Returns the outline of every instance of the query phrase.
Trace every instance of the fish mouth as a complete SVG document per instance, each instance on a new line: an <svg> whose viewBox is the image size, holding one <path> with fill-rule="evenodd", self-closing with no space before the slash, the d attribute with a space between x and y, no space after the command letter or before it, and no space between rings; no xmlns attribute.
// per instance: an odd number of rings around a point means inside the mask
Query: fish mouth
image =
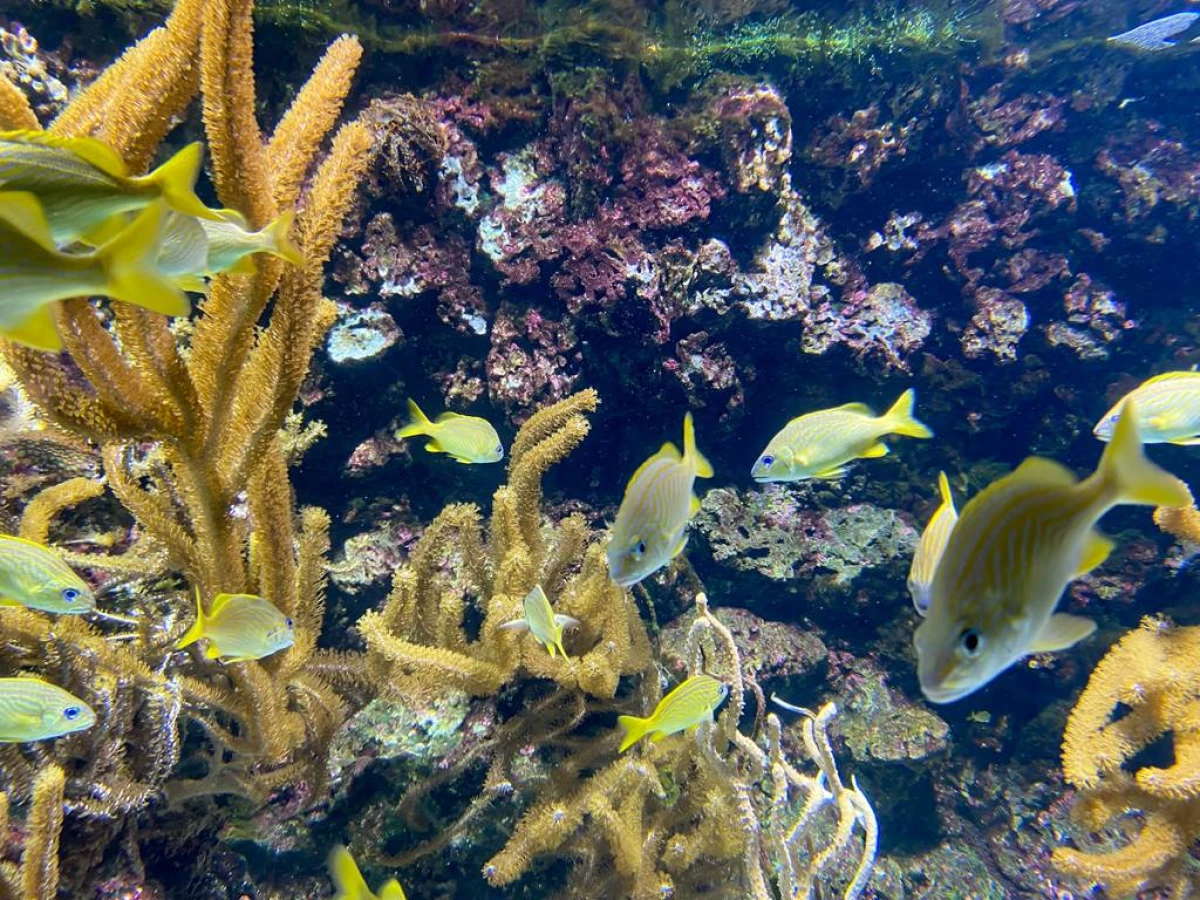
<svg viewBox="0 0 1200 900"><path fill-rule="evenodd" d="M944 684L932 685L921 682L921 689L926 699L931 703L940 705L952 703L968 695L974 691L975 687L970 685L952 685Z"/></svg>
<svg viewBox="0 0 1200 900"><path fill-rule="evenodd" d="M626 588L631 587L645 578L650 573L642 574L630 574L618 575L610 571L610 580L619 587Z"/></svg>

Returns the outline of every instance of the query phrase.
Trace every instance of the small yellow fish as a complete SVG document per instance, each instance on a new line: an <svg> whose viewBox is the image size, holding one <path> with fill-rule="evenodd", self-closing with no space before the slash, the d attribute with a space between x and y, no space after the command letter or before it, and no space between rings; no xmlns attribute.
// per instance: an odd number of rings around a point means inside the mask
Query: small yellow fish
<svg viewBox="0 0 1200 900"><path fill-rule="evenodd" d="M847 463L860 458L876 458L888 454L889 448L879 439L891 433L920 438L932 438L933 431L913 417L914 392L909 388L883 416L877 416L864 404L854 403L806 414L792 420L773 437L752 468L752 477L759 482L789 482L813 478L830 479L840 478L845 472Z"/></svg>
<svg viewBox="0 0 1200 900"><path fill-rule="evenodd" d="M614 523L606 553L610 577L617 586L630 587L666 565L683 550L686 543L688 522L700 507L700 499L692 492L696 477L709 478L714 474L711 466L696 448L692 415L687 413L684 422L683 455L670 441L638 468L628 483Z"/></svg>
<svg viewBox="0 0 1200 900"><path fill-rule="evenodd" d="M19 743L48 739L87 729L96 722L96 714L88 704L59 687L34 677L0 677L0 742Z"/></svg>
<svg viewBox="0 0 1200 900"><path fill-rule="evenodd" d="M1138 414L1138 429L1143 443L1170 443L1180 445L1200 445L1200 371L1177 371L1162 374L1145 381L1115 404L1094 427L1093 434L1102 441L1110 441L1125 400L1135 400Z"/></svg>
<svg viewBox="0 0 1200 900"><path fill-rule="evenodd" d="M55 244L37 200L30 193L0 192L0 258L5 262L0 272L0 334L37 349L56 351L63 346L54 324L54 310L57 300L98 294L171 316L186 315L190 310L188 298L157 269L156 263L164 208L159 201L149 205L127 226L94 252L75 254L61 252Z"/></svg>
<svg viewBox="0 0 1200 900"><path fill-rule="evenodd" d="M397 880L391 879L381 886L378 894L372 893L365 881L352 855L346 847L338 845L329 853L328 865L337 893L333 900L406 900L404 892Z"/></svg>
<svg viewBox="0 0 1200 900"><path fill-rule="evenodd" d="M282 258L294 265L303 265L303 257L288 235L294 220L294 212L284 213L259 231L250 231L244 217L234 210L224 209L215 212L220 217L212 221L174 212L169 218L158 260L160 270L178 279L185 279L182 284L190 290L197 282L185 280L192 276L198 279L226 272L237 274L253 274L257 271L252 256L263 252Z"/></svg>
<svg viewBox="0 0 1200 900"><path fill-rule="evenodd" d="M524 618L503 623L500 628L530 632L533 636L548 652L552 658L557 650L564 658L568 657L562 645L562 637L564 629L578 626L580 622L572 617L554 613L549 601L541 585L536 585L523 600Z"/></svg>
<svg viewBox="0 0 1200 900"><path fill-rule="evenodd" d="M939 472L939 485L942 501L923 531L916 549L907 579L907 585L918 613L924 616L928 612L930 587L939 561L958 518L947 477L944 472Z"/></svg>
<svg viewBox="0 0 1200 900"><path fill-rule="evenodd" d="M504 456L504 448L494 427L483 418L445 412L434 421L429 420L413 400L407 402L412 421L397 432L396 437L401 439L423 435L431 438L424 449L432 453L446 453L460 463L466 464L499 462Z"/></svg>
<svg viewBox="0 0 1200 900"><path fill-rule="evenodd" d="M0 534L0 607L9 606L23 607L58 614L80 614L92 611L95 607L95 595L89 586L50 549L40 544L14 536Z"/></svg>
<svg viewBox="0 0 1200 900"><path fill-rule="evenodd" d="M697 726L706 721L712 721L714 711L724 700L728 692L728 685L712 676L702 674L689 677L660 700L650 717L618 716L618 723L625 732L618 752L623 752L649 733L652 742L657 742L672 734Z"/></svg>
<svg viewBox="0 0 1200 900"><path fill-rule="evenodd" d="M211 612L205 613L197 590L197 620L176 644L176 649L181 649L203 638L208 639L209 644L205 654L209 659L223 658L225 662L240 662L260 659L291 646L294 641L294 622L270 602L256 595L219 593L213 600Z"/></svg>
<svg viewBox="0 0 1200 900"><path fill-rule="evenodd" d="M123 160L108 146L90 137L63 138L41 131L0 132L0 192L28 192L34 195L43 209L55 246L87 238L116 214L140 210L160 197L171 210L208 219L214 215L194 193L194 185L202 167L203 145L196 142L182 149L155 171L140 177L130 176Z"/></svg>
<svg viewBox="0 0 1200 900"><path fill-rule="evenodd" d="M1113 436L1093 474L1080 482L1058 462L1030 456L1016 471L994 482L966 505L952 531L932 581L928 614L914 634L920 685L925 696L934 703L948 703L974 692L1028 654L1065 649L1090 635L1097 626L1089 619L1053 611L1064 589L1073 578L1103 562L1113 545L1093 526L1106 511L1119 504L1182 506L1191 502L1186 485L1144 458L1137 431L1138 414L1132 401L1124 407Z"/></svg>

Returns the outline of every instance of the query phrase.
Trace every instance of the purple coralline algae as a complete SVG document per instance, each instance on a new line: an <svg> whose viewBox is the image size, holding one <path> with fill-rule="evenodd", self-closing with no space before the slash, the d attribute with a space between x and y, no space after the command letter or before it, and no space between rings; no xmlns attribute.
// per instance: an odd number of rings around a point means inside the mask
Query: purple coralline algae
<svg viewBox="0 0 1200 900"><path fill-rule="evenodd" d="M975 312L961 336L963 355L970 359L977 359L989 353L998 362L1014 362L1017 357L1017 345L1029 329L1030 321L1028 310L1022 301L997 288L981 287L972 294Z"/></svg>
<svg viewBox="0 0 1200 900"><path fill-rule="evenodd" d="M856 110L848 119L841 115L833 116L817 131L805 150L805 156L810 160L824 166L844 169L855 174L860 188L869 186L885 163L892 159L906 156L911 133L918 124L918 119L914 117L902 124L889 121L880 124L880 107L874 103L864 109Z"/></svg>
<svg viewBox="0 0 1200 900"><path fill-rule="evenodd" d="M711 341L709 334L701 330L676 343L676 357L663 362L663 368L677 376L687 392L690 406L697 408L708 406L710 401L704 398L712 396L716 403L723 404L722 422L734 413L741 414L745 398L742 377L754 378L754 369L750 366L742 373L724 343Z"/></svg>
<svg viewBox="0 0 1200 900"><path fill-rule="evenodd" d="M1155 213L1174 213L1186 221L1194 221L1200 213L1200 155L1181 139L1164 134L1162 126L1154 122L1140 123L1135 136L1113 136L1096 155L1096 169L1107 178L1115 181L1119 189L1120 217L1131 224L1148 219ZM1144 233L1144 239L1160 242L1166 237L1163 233L1151 230ZM1160 215L1154 221L1163 227Z"/></svg>
<svg viewBox="0 0 1200 900"><path fill-rule="evenodd" d="M872 364L875 371L909 371L909 360L914 351L922 347L931 332L933 317L928 311L922 310L904 287L896 283L878 283L865 290L847 291L841 300L830 298L823 300L811 310L806 320L801 346L805 353L822 354L838 343L846 346L860 362Z"/></svg>

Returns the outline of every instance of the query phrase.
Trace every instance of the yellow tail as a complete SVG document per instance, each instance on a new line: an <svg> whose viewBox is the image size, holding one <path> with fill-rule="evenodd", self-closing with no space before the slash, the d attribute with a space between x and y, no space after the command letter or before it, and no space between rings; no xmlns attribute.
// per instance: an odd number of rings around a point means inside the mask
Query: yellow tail
<svg viewBox="0 0 1200 900"><path fill-rule="evenodd" d="M412 419L409 423L400 428L395 436L400 439L416 436L430 434L433 424L413 400L409 399L407 403L408 411Z"/></svg>
<svg viewBox="0 0 1200 900"><path fill-rule="evenodd" d="M302 266L304 262L304 256L290 238L289 234L295 219L294 211L287 211L279 216L263 230L268 240L264 249L271 254L283 259L295 266Z"/></svg>
<svg viewBox="0 0 1200 900"><path fill-rule="evenodd" d="M346 847L338 845L331 850L328 859L328 866L337 891L335 900L368 900L373 896L352 855Z"/></svg>
<svg viewBox="0 0 1200 900"><path fill-rule="evenodd" d="M186 295L159 270L157 262L161 247L165 208L159 200L149 205L123 230L96 252L107 279L105 294L117 300L143 307L152 311L172 316L188 315L191 307Z"/></svg>
<svg viewBox="0 0 1200 900"><path fill-rule="evenodd" d="M196 620L175 645L175 649L182 649L194 643L205 636L205 627L207 623L207 618L203 609L199 588L196 587Z"/></svg>
<svg viewBox="0 0 1200 900"><path fill-rule="evenodd" d="M914 418L915 391L910 388L904 392L883 416L889 423L891 433L920 438L929 438L933 436L932 430L923 423Z"/></svg>
<svg viewBox="0 0 1200 900"><path fill-rule="evenodd" d="M1106 492L1118 503L1174 507L1191 505L1192 497L1185 483L1148 460L1143 453L1133 401L1127 399L1122 408L1112 438L1105 448L1093 479L1099 479Z"/></svg>
<svg viewBox="0 0 1200 900"><path fill-rule="evenodd" d="M642 738L650 731L651 719L632 716L618 716L618 725L625 731L618 752L623 752Z"/></svg>
<svg viewBox="0 0 1200 900"><path fill-rule="evenodd" d="M146 180L154 183L158 187L162 197L170 208L178 212L211 220L220 220L218 211L209 209L194 192L195 183L201 171L203 159L203 143L196 142L185 147L147 176Z"/></svg>
<svg viewBox="0 0 1200 900"><path fill-rule="evenodd" d="M707 460L698 450L696 446L693 418L690 412L685 415L684 426L684 439L683 460L690 461L697 477L706 478L712 477L714 473L711 465Z"/></svg>

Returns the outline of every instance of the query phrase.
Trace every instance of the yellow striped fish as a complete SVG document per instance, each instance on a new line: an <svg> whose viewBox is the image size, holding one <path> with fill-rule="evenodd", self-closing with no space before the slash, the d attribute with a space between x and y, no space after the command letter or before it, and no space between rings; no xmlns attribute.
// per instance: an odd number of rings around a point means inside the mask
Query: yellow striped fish
<svg viewBox="0 0 1200 900"><path fill-rule="evenodd" d="M19 743L48 739L87 729L96 722L96 714L88 704L61 688L34 677L0 677L0 742Z"/></svg>
<svg viewBox="0 0 1200 900"><path fill-rule="evenodd" d="M391 879L381 886L378 894L371 892L352 855L346 847L338 845L329 853L328 865L337 892L333 900L406 900L404 891L395 879Z"/></svg>
<svg viewBox="0 0 1200 900"><path fill-rule="evenodd" d="M928 614L914 634L920 685L925 696L934 703L948 703L974 692L1028 654L1065 649L1090 635L1097 626L1089 619L1053 611L1064 589L1073 578L1103 562L1113 544L1093 528L1101 516L1116 504L1180 506L1191 502L1187 485L1145 459L1137 432L1138 413L1132 401L1126 405L1094 474L1081 481L1054 461L1030 456L1017 470L993 483L967 504L951 534L932 581Z"/></svg>
<svg viewBox="0 0 1200 900"><path fill-rule="evenodd" d="M688 522L699 508L700 502L693 492L695 477L707 478L713 475L712 467L696 448L692 416L689 412L684 419L683 456L670 441L640 466L628 483L612 529L610 541L606 552L610 576L617 585L624 587L632 586L667 564L682 551L686 543Z"/></svg>
<svg viewBox="0 0 1200 900"><path fill-rule="evenodd" d="M554 613L548 598L540 584L535 586L524 598L523 604L524 618L504 623L498 627L505 629L531 632L533 636L548 652L552 658L557 650L564 658L568 656L562 646L562 637L564 629L578 626L580 622L572 617Z"/></svg>
<svg viewBox="0 0 1200 900"><path fill-rule="evenodd" d="M171 210L208 219L215 216L194 193L194 186L201 169L204 148L199 142L187 146L150 174L139 177L130 176L124 161L110 148L96 139L84 137L67 138L36 131L0 131L0 192L29 192L36 197L47 218L55 245L63 245L85 239L116 215L136 211L161 198Z"/></svg>
<svg viewBox="0 0 1200 900"><path fill-rule="evenodd" d="M102 295L168 315L186 315L191 307L185 295L156 268L161 226L165 210L158 201L146 207L137 217L94 253L62 253L55 244L39 204L31 193L0 192L0 334L37 349L58 350L63 346L54 324L54 309L57 301L79 296Z"/></svg>
<svg viewBox="0 0 1200 900"><path fill-rule="evenodd" d="M939 561L958 518L947 477L944 472L939 472L939 485L942 501L924 529L914 555L907 580L907 585L915 607L923 617L928 612L930 586Z"/></svg>
<svg viewBox="0 0 1200 900"><path fill-rule="evenodd" d="M618 724L625 732L618 752L623 752L649 733L652 742L657 742L672 734L697 726L706 721L712 721L714 711L724 700L728 692L728 685L708 674L692 675L661 699L650 717L618 716Z"/></svg>
<svg viewBox="0 0 1200 900"><path fill-rule="evenodd" d="M208 220L176 213L171 215L166 228L158 261L161 271L177 278L193 276L198 279L226 272L237 274L255 274L256 268L252 256L260 252L276 256L294 265L301 265L304 259L288 235L294 220L294 212L284 213L259 231L251 231L244 217L233 209L216 210L219 219ZM185 282L184 287L192 289L196 282Z"/></svg>
<svg viewBox="0 0 1200 900"><path fill-rule="evenodd" d="M1200 371L1176 371L1162 374L1147 380L1126 395L1105 414L1093 429L1094 436L1104 441L1110 441L1125 400L1135 400L1138 414L1138 429L1143 443L1170 443L1180 445L1200 445Z"/></svg>
<svg viewBox="0 0 1200 900"><path fill-rule="evenodd" d="M14 536L0 534L0 606L22 607L58 614L78 614L92 611L95 607L95 595L88 585L48 547Z"/></svg>
<svg viewBox="0 0 1200 900"><path fill-rule="evenodd" d="M176 649L181 649L203 638L209 641L205 655L211 659L221 658L226 662L240 662L260 659L291 646L294 641L294 622L269 601L255 595L221 593L214 598L210 612L206 614L197 590L197 620L176 644Z"/></svg>
<svg viewBox="0 0 1200 900"><path fill-rule="evenodd" d="M503 460L504 448L494 427L483 418L445 412L434 421L429 420L414 401L410 399L407 404L412 421L397 432L396 437L400 439L423 435L431 437L425 448L430 453L446 453L462 464L491 463Z"/></svg>
<svg viewBox="0 0 1200 900"><path fill-rule="evenodd" d="M932 438L933 431L913 417L914 392L909 388L883 416L877 416L864 404L854 403L806 414L792 420L773 437L752 468L752 477L759 482L789 482L813 478L836 479L845 473L847 463L860 458L877 458L887 454L890 448L880 439L890 433L920 438Z"/></svg>

